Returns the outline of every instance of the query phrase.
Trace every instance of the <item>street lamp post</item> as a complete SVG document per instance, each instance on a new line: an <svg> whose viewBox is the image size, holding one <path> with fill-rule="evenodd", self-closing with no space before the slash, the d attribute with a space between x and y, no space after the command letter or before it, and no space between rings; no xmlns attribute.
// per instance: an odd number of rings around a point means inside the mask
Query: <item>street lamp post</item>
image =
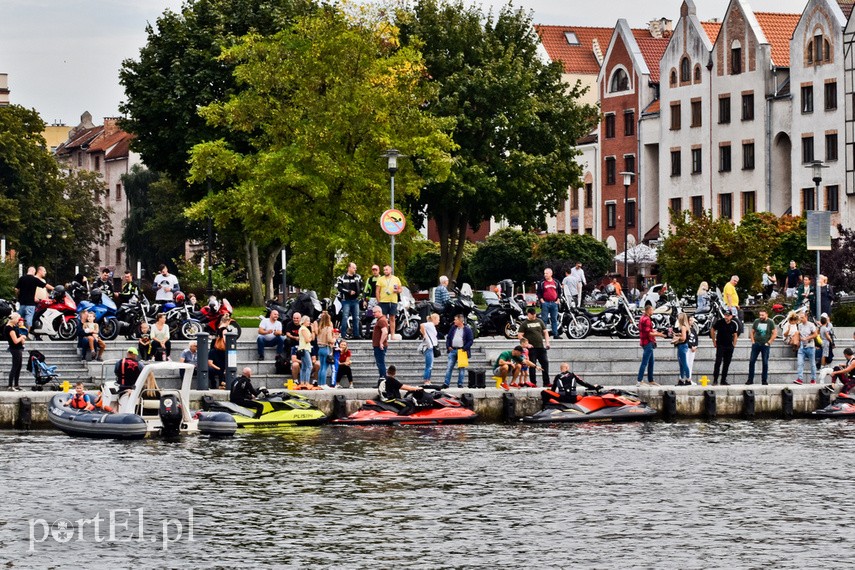
<svg viewBox="0 0 855 570"><path fill-rule="evenodd" d="M213 220L210 215L207 220L207 281L206 294L209 299L213 294L212 271L212 265L211 267L212 259L213 237ZM209 199L212 193L211 188L211 184L209 180L207 185Z"/></svg>
<svg viewBox="0 0 855 570"><path fill-rule="evenodd" d="M623 182L625 190L624 215L624 262L625 282L624 287L627 293L630 291L628 277L628 213L629 209L628 196L628 191L633 179L635 175L633 172L622 172Z"/></svg>
<svg viewBox="0 0 855 570"><path fill-rule="evenodd" d="M395 209L395 201L394 197L395 191L395 175L398 168L397 163L398 156L402 156L397 149L392 148L387 151L384 156L387 158L387 168L390 174L390 209ZM390 235L391 241L391 265L392 273L394 276L395 260L395 235Z"/></svg>
<svg viewBox="0 0 855 570"><path fill-rule="evenodd" d="M815 185L815 198L813 206L813 211L819 211L820 191L820 186L822 179L822 169L828 167L820 160L815 160L807 167L812 169L812 179ZM816 270L815 293L817 313L814 317L818 319L822 312L821 307L820 284L820 249L816 250Z"/></svg>

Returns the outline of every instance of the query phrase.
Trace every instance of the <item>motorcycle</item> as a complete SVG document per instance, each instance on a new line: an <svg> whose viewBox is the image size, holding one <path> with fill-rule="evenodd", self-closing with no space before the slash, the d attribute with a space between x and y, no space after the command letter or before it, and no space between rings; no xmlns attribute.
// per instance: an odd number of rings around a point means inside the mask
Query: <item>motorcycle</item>
<svg viewBox="0 0 855 570"><path fill-rule="evenodd" d="M559 336L563 333L570 339L582 339L586 337L590 334L591 326L591 321L587 312L576 306L575 302L568 303L566 298L562 297L559 301L558 321L559 323Z"/></svg>
<svg viewBox="0 0 855 570"><path fill-rule="evenodd" d="M140 337L140 327L142 323L146 323L151 327L156 320L157 315L161 309L161 305L157 303L151 304L144 296L140 298L133 296L129 301L120 305L117 311L116 316L120 324L120 334L124 334L127 340L133 340Z"/></svg>
<svg viewBox="0 0 855 570"><path fill-rule="evenodd" d="M115 303L107 294L96 288L91 291L89 300L85 300L78 304L77 311L78 314L84 311L94 312L95 316L95 320L99 325L99 335L104 341L114 340L119 334L121 326L116 316L117 312L117 308Z"/></svg>
<svg viewBox="0 0 855 570"><path fill-rule="evenodd" d="M513 295L513 284L511 280L504 280L499 283L501 293L498 301L488 305L484 311L475 309L474 313L477 318L477 328L473 328L477 337L501 334L506 338L516 340L518 336L520 323L524 316L523 310Z"/></svg>
<svg viewBox="0 0 855 570"><path fill-rule="evenodd" d="M577 313L577 318L582 317L587 319L590 324L590 334L605 336L617 335L623 337L637 338L639 334L638 322L625 297L621 295L617 300L616 306L608 308L599 313L593 314L584 309L574 308Z"/></svg>
<svg viewBox="0 0 855 570"><path fill-rule="evenodd" d="M171 338L181 338L186 340L195 339L196 335L202 331L203 327L201 323L192 316L191 306L185 303L185 296L180 292L175 295L175 306L169 309L166 313L166 322L169 328Z"/></svg>
<svg viewBox="0 0 855 570"><path fill-rule="evenodd" d="M694 317L699 336L706 336L718 320L724 317L725 308L721 300L721 291L709 292L709 304L700 310L695 312Z"/></svg>
<svg viewBox="0 0 855 570"><path fill-rule="evenodd" d="M420 333L421 318L416 309L416 303L414 298L410 291L407 287L403 287L399 295L398 310L396 321L396 332L401 335L402 339L409 340L418 338Z"/></svg>
<svg viewBox="0 0 855 570"><path fill-rule="evenodd" d="M9 302L4 299L0 299L0 322L4 322L14 310L13 304Z"/></svg>
<svg viewBox="0 0 855 570"><path fill-rule="evenodd" d="M77 307L75 302L62 286L57 286L51 293L50 297L38 302L33 318L32 331L33 335L46 335L55 340L72 340L77 336L78 328Z"/></svg>
<svg viewBox="0 0 855 570"><path fill-rule="evenodd" d="M434 312L440 315L440 322L437 326L438 339L444 338L454 325L454 317L458 314L462 314L476 335L479 327L474 305L472 287L465 282L459 289L455 288L455 296L450 298L444 305L438 303L424 302L416 306L425 321L429 313Z"/></svg>
<svg viewBox="0 0 855 570"><path fill-rule="evenodd" d="M232 307L228 300L224 298L219 303L214 297L210 297L209 304L201 308L199 312L190 313L190 318L195 320L201 324L202 328L199 332L207 332L212 335L216 335L218 324L224 314L232 315L233 311ZM226 331L226 333L236 334L238 339L242 331L240 326L237 322L232 321Z"/></svg>
<svg viewBox="0 0 855 570"><path fill-rule="evenodd" d="M676 325L679 314L683 312L682 305L673 293L669 291L666 302L656 308L651 316L651 320L655 330L664 334L670 337L673 333L673 329Z"/></svg>

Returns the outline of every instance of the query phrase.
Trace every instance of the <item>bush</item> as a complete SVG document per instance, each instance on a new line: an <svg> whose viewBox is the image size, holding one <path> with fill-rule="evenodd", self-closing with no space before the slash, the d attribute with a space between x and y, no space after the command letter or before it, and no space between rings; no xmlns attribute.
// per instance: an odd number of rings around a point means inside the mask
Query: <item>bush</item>
<svg viewBox="0 0 855 570"><path fill-rule="evenodd" d="M187 292L191 291L195 293L200 290L203 294L207 287L207 268L203 273L198 264L184 258L172 259L177 268L177 275L181 290ZM236 284L236 277L234 273L225 267L215 265L212 269L212 283L214 291L225 291L234 288Z"/></svg>
<svg viewBox="0 0 855 570"><path fill-rule="evenodd" d="M855 326L855 303L848 303L844 304L838 304L831 314L832 322L836 327L850 327Z"/></svg>
<svg viewBox="0 0 855 570"><path fill-rule="evenodd" d="M565 270L569 270L578 261L582 263L586 274L586 280L590 283L595 283L614 267L611 250L604 243L587 234L549 234L540 238L534 245L531 263L531 270L530 277L536 280L541 280L546 266L552 268L556 279L560 281L564 276Z"/></svg>
<svg viewBox="0 0 855 570"><path fill-rule="evenodd" d="M0 263L0 298L12 301L15 299L14 288L18 279L18 268L16 264L11 262Z"/></svg>
<svg viewBox="0 0 855 570"><path fill-rule="evenodd" d="M511 228L505 228L487 237L483 243L479 245L472 258L469 268L469 274L476 289L485 289L489 284L496 283L503 279L510 279L517 283L525 281L529 274L529 262L532 255L532 249L537 237L532 234Z"/></svg>

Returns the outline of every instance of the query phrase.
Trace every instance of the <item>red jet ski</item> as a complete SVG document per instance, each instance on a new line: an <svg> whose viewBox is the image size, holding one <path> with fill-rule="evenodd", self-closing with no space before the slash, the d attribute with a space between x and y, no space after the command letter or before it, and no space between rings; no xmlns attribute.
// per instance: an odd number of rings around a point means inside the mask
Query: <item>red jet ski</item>
<svg viewBox="0 0 855 570"><path fill-rule="evenodd" d="M354 425L396 424L405 425L424 425L472 423L479 417L475 412L465 407L458 398L438 390L434 391L421 390L416 393L400 399L390 400L369 400L356 412L345 418L333 420L333 424Z"/></svg>
<svg viewBox="0 0 855 570"><path fill-rule="evenodd" d="M817 419L855 419L855 397L849 395L839 394L833 402L824 408L811 412L810 417Z"/></svg>
<svg viewBox="0 0 855 570"><path fill-rule="evenodd" d="M651 420L658 413L631 393L615 389L606 391L588 391L574 403L560 402L557 398L559 393L552 393L557 397L548 400L545 404L543 410L530 416L524 417L522 421L528 423L592 422L618 422L641 421Z"/></svg>

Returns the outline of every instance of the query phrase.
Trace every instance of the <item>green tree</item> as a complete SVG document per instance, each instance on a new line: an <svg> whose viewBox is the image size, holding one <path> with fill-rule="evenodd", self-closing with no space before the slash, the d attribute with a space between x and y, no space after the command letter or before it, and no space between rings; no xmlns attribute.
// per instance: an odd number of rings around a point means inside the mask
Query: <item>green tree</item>
<svg viewBox="0 0 855 570"><path fill-rule="evenodd" d="M439 273L440 249L437 243L425 240L415 240L414 245L414 252L408 257L405 272L406 279L411 288L422 290L430 289L438 284L437 277ZM467 241L464 251L460 272L456 281L457 284L471 283L470 265L473 257L478 248L476 244Z"/></svg>
<svg viewBox="0 0 855 570"><path fill-rule="evenodd" d="M453 277L460 271L466 232L492 217L526 229L541 227L566 197L568 186L578 186L582 168L573 160L578 153L572 143L592 130L598 118L597 108L577 102L583 92L579 84L569 88L562 80L561 62L544 63L537 53L538 39L528 15L507 5L496 16L484 14L479 7L469 7L460 0L419 0L412 11L399 11L398 18L403 44L417 46L424 55L431 81L439 87L439 96L425 107L434 116L455 119L454 141L458 146L450 176L445 180L432 180L413 200L412 212L424 212L436 223L441 251L439 271Z"/></svg>
<svg viewBox="0 0 855 570"><path fill-rule="evenodd" d="M388 206L388 177L381 154L393 144L410 158L396 176L396 197L414 196L427 179L447 176L451 138L445 133L451 122L430 117L420 107L435 95L424 81L425 70L417 50L399 47L396 28L367 16L356 17L330 6L312 16L299 17L291 28L267 38L251 35L223 53L223 61L233 65L241 90L226 101L201 109L209 123L252 138L252 149L246 153L224 139L198 144L192 151L191 182L212 181L216 191L187 211L196 220L213 212L219 226L236 220L247 238L262 246L279 239L295 253L289 260L289 279L323 292L333 282L336 256L345 256L364 268L372 259L385 258L389 239L379 228L379 216Z"/></svg>
<svg viewBox="0 0 855 570"><path fill-rule="evenodd" d="M552 268L558 281L562 279L565 271L574 265L577 261L582 263L585 269L586 277L590 283L595 283L608 272L612 269L614 265L612 252L604 243L587 234L548 234L538 239L534 245L531 263L531 270L530 278L537 279L542 279L543 269L547 267Z"/></svg>
<svg viewBox="0 0 855 570"><path fill-rule="evenodd" d="M530 268L529 264L537 237L529 232L525 232L512 228L505 228L487 237L485 241L479 245L472 258L469 269L470 275L476 287L482 289L503 279L510 279L517 283L527 280L530 275Z"/></svg>

